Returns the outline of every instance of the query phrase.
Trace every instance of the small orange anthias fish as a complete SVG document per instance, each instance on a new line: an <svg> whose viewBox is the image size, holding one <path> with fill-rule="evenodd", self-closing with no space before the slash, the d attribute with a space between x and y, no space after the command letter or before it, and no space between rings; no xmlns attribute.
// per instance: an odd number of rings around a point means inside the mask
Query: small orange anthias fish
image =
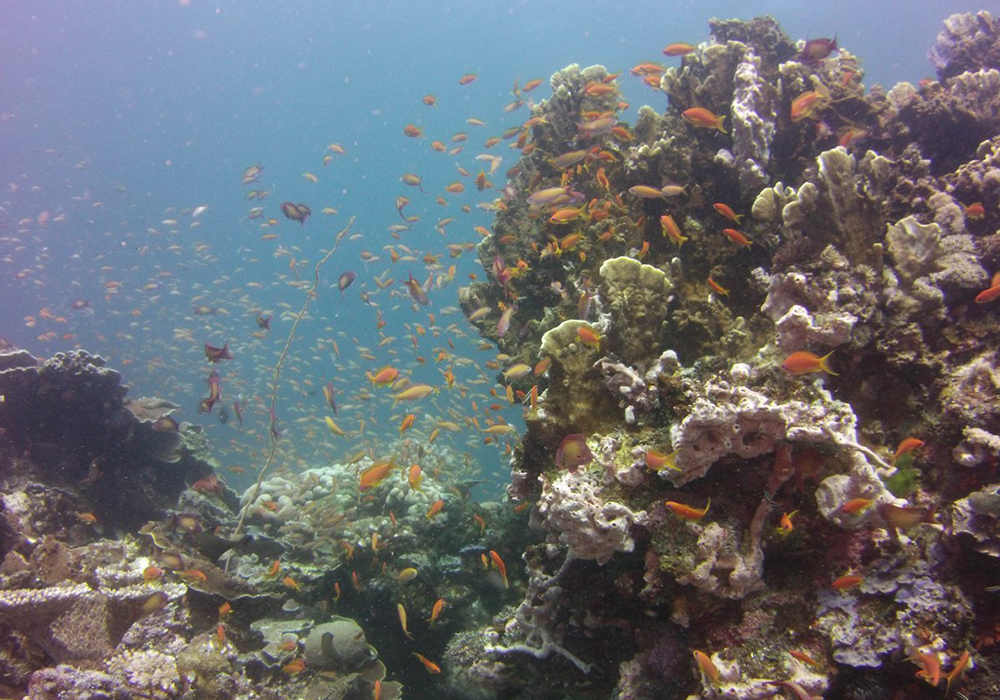
<svg viewBox="0 0 1000 700"><path fill-rule="evenodd" d="M716 115L708 109L697 107L685 110L681 115L688 123L697 128L716 129L725 134L724 123L725 117Z"/></svg>
<svg viewBox="0 0 1000 700"><path fill-rule="evenodd" d="M505 589L509 588L509 585L507 577L506 567L503 561L497 552L490 550L489 553L493 564L499 573L500 575Z"/></svg>
<svg viewBox="0 0 1000 700"><path fill-rule="evenodd" d="M794 530L793 517L798 513L798 509L794 511L783 513L776 531L782 535L788 535Z"/></svg>
<svg viewBox="0 0 1000 700"><path fill-rule="evenodd" d="M436 664L419 653L413 652L413 656L416 657L430 674L441 674L441 668Z"/></svg>
<svg viewBox="0 0 1000 700"><path fill-rule="evenodd" d="M693 654L699 668L703 675L714 685L720 684L720 673L718 669L707 654L694 649Z"/></svg>
<svg viewBox="0 0 1000 700"><path fill-rule="evenodd" d="M706 506L702 509L697 509L687 505L673 501L669 501L665 502L665 506L675 514L682 519L694 522L703 518L707 513L710 507L711 499L709 498Z"/></svg>
<svg viewBox="0 0 1000 700"><path fill-rule="evenodd" d="M430 519L440 513L444 506L444 499L439 499L431 505L426 514L426 518Z"/></svg>
<svg viewBox="0 0 1000 700"><path fill-rule="evenodd" d="M429 619L429 624L433 625L438 619L443 608L445 604L445 600L443 598L439 598L434 604L432 608L431 615Z"/></svg>
<svg viewBox="0 0 1000 700"><path fill-rule="evenodd" d="M900 442L894 454L892 462L894 464L899 458L920 448L925 444L924 441L912 436L909 436Z"/></svg>
<svg viewBox="0 0 1000 700"><path fill-rule="evenodd" d="M788 356L782 364L782 368L788 373L796 376L816 372L824 372L835 376L838 374L830 368L829 359L832 355L833 351L822 357L818 356L813 353L806 351L797 351Z"/></svg>
<svg viewBox="0 0 1000 700"><path fill-rule="evenodd" d="M849 500L842 505L840 509L842 513L850 515L862 512L872 505L872 500L860 497Z"/></svg>
<svg viewBox="0 0 1000 700"><path fill-rule="evenodd" d="M845 575L836 579L830 584L830 588L834 590L846 590L860 585L863 581L863 577L856 575Z"/></svg>

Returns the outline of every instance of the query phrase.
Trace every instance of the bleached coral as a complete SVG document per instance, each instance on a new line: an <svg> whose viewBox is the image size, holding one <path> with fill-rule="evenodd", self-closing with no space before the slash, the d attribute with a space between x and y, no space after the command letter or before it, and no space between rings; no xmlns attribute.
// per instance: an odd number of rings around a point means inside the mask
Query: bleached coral
<svg viewBox="0 0 1000 700"><path fill-rule="evenodd" d="M537 516L542 524L560 542L568 546L572 557L580 559L593 559L599 564L606 564L617 552L632 552L636 545L631 532L632 527L646 524L646 510L634 512L625 505L606 498L599 472L581 469L574 472L564 471L552 481L542 476L542 492L537 505Z"/></svg>
<svg viewBox="0 0 1000 700"><path fill-rule="evenodd" d="M734 73L734 91L731 109L732 119L733 154L742 194L746 196L761 189L769 180L767 169L770 159L770 149L776 133L777 114L774 105L776 101L773 89L760 73L761 59L748 47Z"/></svg>
<svg viewBox="0 0 1000 700"><path fill-rule="evenodd" d="M835 400L824 392L816 392L811 403L798 400L782 400L770 397L763 387L755 389L738 383L731 377L716 376L700 385L689 414L671 429L672 444L678 451L677 460L678 470L664 470L660 474L678 487L705 475L714 464L725 456L732 455L748 459L772 452L779 441L798 441L856 448L856 417L848 404Z"/></svg>

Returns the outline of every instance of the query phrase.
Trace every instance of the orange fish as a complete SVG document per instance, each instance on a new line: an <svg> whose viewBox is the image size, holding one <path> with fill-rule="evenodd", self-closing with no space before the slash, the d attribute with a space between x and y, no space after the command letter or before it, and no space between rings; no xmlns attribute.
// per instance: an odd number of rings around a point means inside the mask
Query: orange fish
<svg viewBox="0 0 1000 700"><path fill-rule="evenodd" d="M469 84L477 79L478 75L475 73L469 73L462 76L459 80L459 85L464 86Z"/></svg>
<svg viewBox="0 0 1000 700"><path fill-rule="evenodd" d="M305 669L305 661L300 657L296 657L295 659L283 667L284 672L291 674L295 674L299 673Z"/></svg>
<svg viewBox="0 0 1000 700"><path fill-rule="evenodd" d="M369 372L365 372L372 385L383 387L391 385L399 376L399 370L389 366L380 369L377 374L373 375Z"/></svg>
<svg viewBox="0 0 1000 700"><path fill-rule="evenodd" d="M380 680L375 680L373 686L373 700L381 700L382 696L382 688Z"/></svg>
<svg viewBox="0 0 1000 700"><path fill-rule="evenodd" d="M216 632L217 640L220 645L224 645L226 640L225 629L223 623L218 623Z"/></svg>
<svg viewBox="0 0 1000 700"><path fill-rule="evenodd" d="M717 202L713 204L713 208L719 213L725 217L739 224L744 215L737 215L733 210L733 209L726 204Z"/></svg>
<svg viewBox="0 0 1000 700"><path fill-rule="evenodd" d="M473 517L474 521L480 526L481 534L485 531L486 523L482 516L478 514L474 514Z"/></svg>
<svg viewBox="0 0 1000 700"><path fill-rule="evenodd" d="M819 666L820 664L810 656L804 652L795 650L787 652L794 658L800 661L809 665L815 666Z"/></svg>
<svg viewBox="0 0 1000 700"><path fill-rule="evenodd" d="M359 487L362 492L378 485L387 477L389 473L396 465L390 460L386 461L378 462L364 471L360 476Z"/></svg>
<svg viewBox="0 0 1000 700"><path fill-rule="evenodd" d="M846 502L841 506L840 511L845 514L855 514L863 511L872 505L872 501L870 499L862 498L855 498Z"/></svg>
<svg viewBox="0 0 1000 700"><path fill-rule="evenodd" d="M645 463L648 468L655 471L660 471L665 467L672 470L680 470L676 463L676 458L679 451L675 450L668 455L654 449L650 449L645 452L644 459Z"/></svg>
<svg viewBox="0 0 1000 700"><path fill-rule="evenodd" d="M426 105L431 106L436 106L437 100L436 96L432 94L427 94L422 98L422 102Z"/></svg>
<svg viewBox="0 0 1000 700"><path fill-rule="evenodd" d="M489 554L493 564L501 576L505 589L509 588L507 576L506 567L503 561L497 552L490 550Z"/></svg>
<svg viewBox="0 0 1000 700"><path fill-rule="evenodd" d="M414 652L413 654L423 665L429 674L441 674L441 668L436 664L420 654Z"/></svg>
<svg viewBox="0 0 1000 700"><path fill-rule="evenodd" d="M960 677L968 665L971 657L969 651L964 651L952 669L946 676L947 685L946 688L946 698L950 693L950 688L953 681Z"/></svg>
<svg viewBox="0 0 1000 700"><path fill-rule="evenodd" d="M426 518L430 519L440 513L444 506L444 500L439 498L438 500L433 503L427 512Z"/></svg>
<svg viewBox="0 0 1000 700"><path fill-rule="evenodd" d="M723 287L710 277L707 278L707 282L711 289L717 293L722 295L729 296L729 290Z"/></svg>
<svg viewBox="0 0 1000 700"><path fill-rule="evenodd" d="M671 57L682 56L689 54L695 51L696 47L691 44L680 42L670 44L663 49L664 54Z"/></svg>
<svg viewBox="0 0 1000 700"><path fill-rule="evenodd" d="M411 427L414 423L416 419L416 414L407 414L401 422L399 430L401 434Z"/></svg>
<svg viewBox="0 0 1000 700"><path fill-rule="evenodd" d="M782 515L777 530L779 534L784 535L790 534L794 530L794 525L791 519L799 512L796 510L789 513L787 512Z"/></svg>
<svg viewBox="0 0 1000 700"><path fill-rule="evenodd" d="M832 355L833 351L822 357L820 357L808 351L797 351L788 356L782 364L782 368L791 375L800 375L815 372L824 372L836 376L836 372L832 371L829 364L829 359Z"/></svg>
<svg viewBox="0 0 1000 700"><path fill-rule="evenodd" d="M660 217L660 221L663 235L669 237L671 241L680 246L689 239L683 235L679 227L671 215L665 214Z"/></svg>
<svg viewBox="0 0 1000 700"><path fill-rule="evenodd" d="M992 302L1000 296L1000 285L994 285L978 294L975 298L975 303L980 304Z"/></svg>
<svg viewBox="0 0 1000 700"><path fill-rule="evenodd" d="M415 490L420 490L420 486L422 478L421 466L415 464L410 467L408 474L408 482L411 488Z"/></svg>
<svg viewBox="0 0 1000 700"><path fill-rule="evenodd" d="M281 582L286 586L292 588L297 591L301 591L299 584L290 576L286 576Z"/></svg>
<svg viewBox="0 0 1000 700"><path fill-rule="evenodd" d="M578 338L586 345L596 349L600 349L601 339L600 335L591 327L586 325L578 327L577 332Z"/></svg>
<svg viewBox="0 0 1000 700"><path fill-rule="evenodd" d="M980 219L984 217L985 213L985 206L980 202L975 202L967 206L961 203L965 216L971 219Z"/></svg>
<svg viewBox="0 0 1000 700"><path fill-rule="evenodd" d="M736 229L727 228L722 231L729 239L736 243L745 247L750 247L753 243Z"/></svg>
<svg viewBox="0 0 1000 700"><path fill-rule="evenodd" d="M845 575L836 579L830 584L830 588L836 590L846 590L854 587L863 582L863 578L861 576L853 575Z"/></svg>
<svg viewBox="0 0 1000 700"><path fill-rule="evenodd" d="M201 570L195 569L190 569L184 571L178 572L178 576L182 577L183 579L192 581L203 582L207 580L207 576Z"/></svg>
<svg viewBox="0 0 1000 700"><path fill-rule="evenodd" d="M790 108L790 116L792 121L796 122L812 115L822 104L824 100L824 96L818 91L808 91L798 96L792 100Z"/></svg>
<svg viewBox="0 0 1000 700"><path fill-rule="evenodd" d="M339 582L334 582L334 589L335 593L334 602L339 602L341 595L341 590Z"/></svg>
<svg viewBox="0 0 1000 700"><path fill-rule="evenodd" d="M910 436L901 441L898 446L893 457L892 463L894 465L897 460L904 455L922 447L925 444L923 440Z"/></svg>
<svg viewBox="0 0 1000 700"><path fill-rule="evenodd" d="M922 668L916 675L923 678L935 688L939 683L941 678L941 669L939 657L934 653L918 653L913 657L908 660L919 662Z"/></svg>
<svg viewBox="0 0 1000 700"><path fill-rule="evenodd" d="M430 625L435 623L444 607L445 601L443 598L439 598L434 604L432 608L431 615L429 619Z"/></svg>
<svg viewBox="0 0 1000 700"><path fill-rule="evenodd" d="M698 650L694 650L693 654L700 670L709 681L714 685L718 685L720 681L720 672L708 655Z"/></svg>
<svg viewBox="0 0 1000 700"><path fill-rule="evenodd" d="M157 580L163 576L163 570L153 564L144 568L143 575L144 581L148 582L152 582Z"/></svg>
<svg viewBox="0 0 1000 700"><path fill-rule="evenodd" d="M416 126L412 124L407 124L403 130L405 135L414 138L422 136L423 130Z"/></svg>
<svg viewBox="0 0 1000 700"><path fill-rule="evenodd" d="M227 600L223 605L219 606L218 611L219 618L223 619L232 613L232 608L230 604Z"/></svg>
<svg viewBox="0 0 1000 700"><path fill-rule="evenodd" d="M280 560L275 560L272 565L268 572L267 576L271 578L275 577L279 573L280 567Z"/></svg>
<svg viewBox="0 0 1000 700"><path fill-rule="evenodd" d="M684 504L668 500L665 504L674 514L683 519L690 521L698 521L706 515L710 506L710 499L709 498L706 506L700 510Z"/></svg>
<svg viewBox="0 0 1000 700"><path fill-rule="evenodd" d="M697 128L701 128L716 129L723 133L726 133L724 126L724 116L718 116L705 108L697 107L685 110L681 115L688 123Z"/></svg>

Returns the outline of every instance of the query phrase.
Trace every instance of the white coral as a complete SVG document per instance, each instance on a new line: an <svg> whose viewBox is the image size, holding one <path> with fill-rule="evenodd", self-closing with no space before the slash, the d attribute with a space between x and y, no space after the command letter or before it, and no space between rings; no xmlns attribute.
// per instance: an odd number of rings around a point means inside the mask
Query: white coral
<svg viewBox="0 0 1000 700"><path fill-rule="evenodd" d="M537 509L545 527L555 534L561 542L569 546L572 558L591 559L603 565L617 552L632 552L635 544L630 531L633 525L646 525L647 511L634 512L623 504L604 498L600 474L592 471L579 470L575 472L564 471L552 482L542 476L543 486Z"/></svg>

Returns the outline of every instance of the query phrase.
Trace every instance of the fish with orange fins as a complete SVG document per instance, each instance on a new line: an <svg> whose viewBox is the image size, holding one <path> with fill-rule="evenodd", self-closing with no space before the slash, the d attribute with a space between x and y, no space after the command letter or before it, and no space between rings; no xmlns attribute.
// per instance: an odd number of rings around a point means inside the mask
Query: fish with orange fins
<svg viewBox="0 0 1000 700"><path fill-rule="evenodd" d="M429 624L433 625L439 617L443 609L445 604L445 600L443 598L439 598L433 605L430 618L428 620Z"/></svg>
<svg viewBox="0 0 1000 700"><path fill-rule="evenodd" d="M577 335L581 342L592 348L600 349L601 342L601 338L597 331L588 325L582 325L577 328Z"/></svg>
<svg viewBox="0 0 1000 700"><path fill-rule="evenodd" d="M509 588L506 567L502 559L497 552L490 550L489 554L494 567L496 568L500 575L505 589Z"/></svg>
<svg viewBox="0 0 1000 700"><path fill-rule="evenodd" d="M668 44L663 50L664 55L671 57L684 56L693 52L697 49L695 46L688 43L680 42Z"/></svg>
<svg viewBox="0 0 1000 700"><path fill-rule="evenodd" d="M892 461L893 465L902 457L920 448L925 444L924 441L915 437L909 436L900 442L894 454Z"/></svg>
<svg viewBox="0 0 1000 700"><path fill-rule="evenodd" d="M782 368L788 373L795 376L817 372L824 372L835 376L838 374L832 370L829 363L829 359L833 354L834 350L821 358L813 353L806 351L797 351L788 356L782 364Z"/></svg>
<svg viewBox="0 0 1000 700"><path fill-rule="evenodd" d="M415 490L420 490L420 487L422 479L422 474L421 467L414 463L410 468L408 474L408 482L411 488Z"/></svg>
<svg viewBox="0 0 1000 700"><path fill-rule="evenodd" d="M441 674L441 668L436 664L419 653L413 652L412 655L418 659L430 675L431 674Z"/></svg>
<svg viewBox="0 0 1000 700"><path fill-rule="evenodd" d="M721 215L739 224L744 215L737 215L730 206L724 203L718 202L713 204L713 208Z"/></svg>
<svg viewBox="0 0 1000 700"><path fill-rule="evenodd" d="M778 534L783 535L788 535L794 530L793 517L798 513L798 509L794 511L783 513L780 520L777 530Z"/></svg>
<svg viewBox="0 0 1000 700"><path fill-rule="evenodd" d="M392 460L384 460L386 461L377 462L361 473L359 480L359 490L365 491L381 484L396 465Z"/></svg>
<svg viewBox="0 0 1000 700"><path fill-rule="evenodd" d="M426 514L426 519L431 519L441 512L445 504L444 500L439 498L431 505Z"/></svg>
<svg viewBox="0 0 1000 700"><path fill-rule="evenodd" d="M726 117L717 115L707 109L699 107L695 107L686 110L681 114L682 118L694 127L698 128L715 129L725 134L724 121Z"/></svg>
<svg viewBox="0 0 1000 700"><path fill-rule="evenodd" d="M712 499L708 499L706 506L702 509L697 509L688 505L673 501L666 501L664 505L676 515L681 518L692 522L696 522L702 519L707 514Z"/></svg>
<svg viewBox="0 0 1000 700"><path fill-rule="evenodd" d="M700 671L703 675L711 684L716 686L720 684L721 675L718 669L707 654L698 650L694 650L693 654Z"/></svg>

